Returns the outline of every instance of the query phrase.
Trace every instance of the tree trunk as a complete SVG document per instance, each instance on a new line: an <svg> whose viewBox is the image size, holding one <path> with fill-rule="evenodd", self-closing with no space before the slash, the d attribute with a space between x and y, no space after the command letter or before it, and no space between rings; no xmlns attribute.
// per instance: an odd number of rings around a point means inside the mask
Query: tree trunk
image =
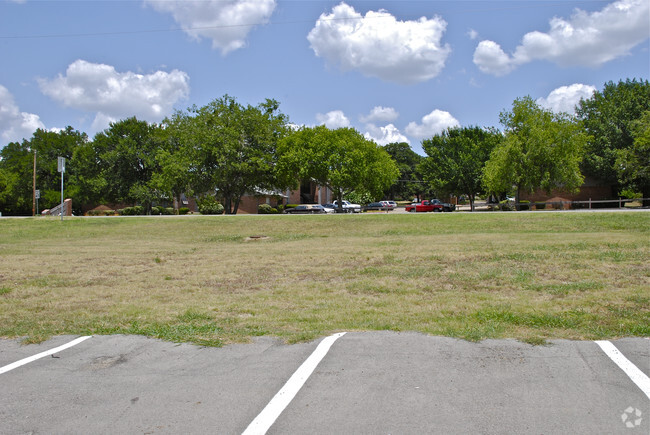
<svg viewBox="0 0 650 435"><path fill-rule="evenodd" d="M470 208L471 212L474 212L475 210L475 204L474 206L475 196L471 194L468 196L470 203Z"/></svg>
<svg viewBox="0 0 650 435"><path fill-rule="evenodd" d="M173 205L174 209L178 211L180 209L181 199L181 194L180 193L176 193L178 194L174 195L174 203Z"/></svg>
<svg viewBox="0 0 650 435"><path fill-rule="evenodd" d="M515 199L515 209L518 211L520 211L520 186L518 185L516 186Z"/></svg>

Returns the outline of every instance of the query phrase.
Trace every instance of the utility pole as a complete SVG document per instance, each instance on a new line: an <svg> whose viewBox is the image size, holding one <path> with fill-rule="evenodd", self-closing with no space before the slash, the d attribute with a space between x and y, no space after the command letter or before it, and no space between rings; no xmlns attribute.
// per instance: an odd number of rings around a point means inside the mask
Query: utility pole
<svg viewBox="0 0 650 435"><path fill-rule="evenodd" d="M33 201L32 216L35 216L36 200L36 149L34 149L33 164Z"/></svg>
<svg viewBox="0 0 650 435"><path fill-rule="evenodd" d="M65 162L65 158L63 157L58 157L58 170L61 174L61 206L60 211L61 221L63 221L64 199L64 182Z"/></svg>

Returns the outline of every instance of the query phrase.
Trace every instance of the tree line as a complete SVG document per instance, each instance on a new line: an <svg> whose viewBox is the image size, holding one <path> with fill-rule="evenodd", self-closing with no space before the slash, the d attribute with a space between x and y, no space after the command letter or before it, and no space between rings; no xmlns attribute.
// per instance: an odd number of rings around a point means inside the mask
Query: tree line
<svg viewBox="0 0 650 435"><path fill-rule="evenodd" d="M585 174L613 184L619 192L628 191L650 198L650 85L648 81L629 80L608 83L591 98L580 102L574 116L554 113L541 107L530 97L516 98L511 108L499 114L503 131L493 127L463 127L451 128L422 142L426 156L420 156L405 143L394 143L381 147L352 128L331 130L323 126L294 128L276 100L268 99L256 106L243 105L227 94L202 107L193 106L156 124L132 118L115 122L92 139L71 127L55 132L38 129L30 139L10 143L0 151L0 210L5 215L30 215L32 211L32 176L36 168L36 188L41 191L40 208L50 208L60 201L60 176L57 172L57 157L66 157L65 196L73 199L76 213L100 204L138 204L149 210L154 204L173 203L177 209L182 194L221 202L227 213L236 213L243 196L254 192L295 188L305 179L329 187L338 201L352 196L367 200L444 196L450 194L466 196L472 205L477 194L520 192L561 187L565 190L575 190L582 184Z"/></svg>
<svg viewBox="0 0 650 435"><path fill-rule="evenodd" d="M202 107L193 106L184 111L179 111L159 124L151 124L133 117L116 122L90 140L87 135L70 127L58 132L36 130L31 139L10 143L0 151L0 210L6 215L29 215L32 211L32 180L34 167L43 209L59 203L60 186L56 163L58 156L68 159L65 176L65 196L73 199L76 213L100 204L139 205L149 211L154 204L173 203L177 209L182 194L196 197L201 200L221 202L227 214L236 214L242 197L257 192L297 188L301 180L312 180L330 188L339 201L351 193L368 197L380 197L400 175L396 165L385 150L353 129L347 128L332 130L322 127L291 128L286 115L281 112L277 101L268 99L256 106L239 104L234 97L226 95Z"/></svg>
<svg viewBox="0 0 650 435"><path fill-rule="evenodd" d="M517 204L521 193L539 190L549 192L557 188L567 191L577 191L587 175L611 187L620 196L650 198L650 83L646 80L627 79L616 83L610 81L590 98L581 100L576 108L575 115L553 112L540 106L529 96L514 100L511 110L504 110L499 117L503 130L473 126L449 128L440 134L421 142L426 156L419 156L404 143L390 144L385 147L397 162L402 174L399 181L391 187L390 193L395 196L412 197L432 192L441 197L449 194L466 196L473 207L476 194L514 194ZM650 202L646 199L644 205L649 206Z"/></svg>

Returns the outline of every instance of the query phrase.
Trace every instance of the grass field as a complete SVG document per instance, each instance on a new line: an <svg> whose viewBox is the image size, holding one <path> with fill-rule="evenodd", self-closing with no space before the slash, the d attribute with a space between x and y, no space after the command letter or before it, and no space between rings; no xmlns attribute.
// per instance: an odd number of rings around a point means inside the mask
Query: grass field
<svg viewBox="0 0 650 435"><path fill-rule="evenodd" d="M593 339L650 335L650 214L645 212L592 213L478 213L304 216L169 217L36 219L0 219L0 336L37 342L59 334L138 334L174 341L217 346L270 334L291 343L311 339L336 331L378 330L413 331L476 340L508 337L539 344L550 338Z"/></svg>

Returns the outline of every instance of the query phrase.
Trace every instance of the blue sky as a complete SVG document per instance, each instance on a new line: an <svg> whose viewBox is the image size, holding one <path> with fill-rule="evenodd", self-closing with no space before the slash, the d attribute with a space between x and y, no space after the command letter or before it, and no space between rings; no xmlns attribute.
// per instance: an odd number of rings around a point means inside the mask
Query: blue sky
<svg viewBox="0 0 650 435"><path fill-rule="evenodd" d="M58 129L69 125L92 136L113 121L133 116L157 123L177 109L204 104L227 93L242 103L255 105L267 98L279 100L281 109L296 125L352 126L381 145L396 141L408 141L414 150L421 153L420 141L454 125L498 126L498 113L509 108L515 98L530 95L544 106L559 111L570 111L579 99L603 88L604 82L630 78L649 79L650 0L591 1L325 1L243 0L187 1L113 0L59 1L0 1L0 145L30 137L35 128Z"/></svg>

